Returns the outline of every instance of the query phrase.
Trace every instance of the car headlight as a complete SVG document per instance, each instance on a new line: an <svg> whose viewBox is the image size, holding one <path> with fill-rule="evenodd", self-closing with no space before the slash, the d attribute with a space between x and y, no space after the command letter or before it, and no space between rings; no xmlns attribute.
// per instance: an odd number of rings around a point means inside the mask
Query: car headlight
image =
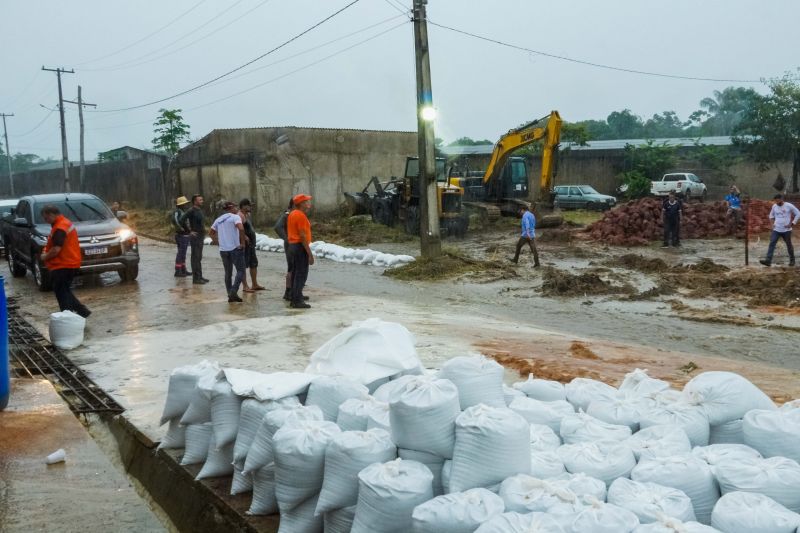
<svg viewBox="0 0 800 533"><path fill-rule="evenodd" d="M131 230L127 228L117 230L117 234L120 239L120 241L127 241L136 238L136 234Z"/></svg>

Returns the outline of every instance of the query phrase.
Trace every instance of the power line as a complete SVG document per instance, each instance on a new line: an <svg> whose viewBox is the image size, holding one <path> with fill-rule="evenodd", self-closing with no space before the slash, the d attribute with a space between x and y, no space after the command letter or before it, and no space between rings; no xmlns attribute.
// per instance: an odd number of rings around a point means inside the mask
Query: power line
<svg viewBox="0 0 800 533"><path fill-rule="evenodd" d="M259 56L227 72L207 81L188 89L167 97L134 106L122 108L106 110L97 110L96 112L106 113L127 111L142 108L179 97L209 85L214 82L226 77L254 63L275 52L310 32L346 10L361 0L352 0L351 2L288 40Z"/></svg>
<svg viewBox="0 0 800 533"><path fill-rule="evenodd" d="M668 74L619 67L572 58L508 43L495 39L455 28L434 22L429 19L428 24L457 33L502 46L551 58L603 69L656 77L698 81L737 83L764 83L764 79L734 79L710 78Z"/></svg>
<svg viewBox="0 0 800 533"><path fill-rule="evenodd" d="M409 12L410 14L410 10L399 7L394 1L390 0L384 0L384 2L402 14L410 17Z"/></svg>
<svg viewBox="0 0 800 533"><path fill-rule="evenodd" d="M159 33L171 25L187 15L206 1L207 0L201 0L175 18L171 20L164 25L138 40L110 53L78 64L77 66L88 64L108 58L127 50L140 43Z"/></svg>
<svg viewBox="0 0 800 533"><path fill-rule="evenodd" d="M55 109L50 109L49 113L42 118L42 120L29 130L23 133L15 135L11 135L14 139L26 136L32 133L42 126L47 119L57 110Z"/></svg>

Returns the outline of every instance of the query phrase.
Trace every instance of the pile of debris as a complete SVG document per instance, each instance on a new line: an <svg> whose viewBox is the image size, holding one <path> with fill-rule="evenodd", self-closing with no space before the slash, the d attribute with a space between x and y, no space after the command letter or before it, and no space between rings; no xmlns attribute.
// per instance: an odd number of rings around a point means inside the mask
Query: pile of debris
<svg viewBox="0 0 800 533"><path fill-rule="evenodd" d="M602 219L589 226L587 230L592 238L613 245L638 246L646 245L651 241L663 238L662 209L662 200L657 198L647 198L627 203L607 212ZM729 222L727 218L727 206L725 202L718 202L685 204L681 227L681 237L690 239L727 236L729 230ZM771 230L771 224L768 216L772 203L755 199L750 201L750 233L760 233Z"/></svg>

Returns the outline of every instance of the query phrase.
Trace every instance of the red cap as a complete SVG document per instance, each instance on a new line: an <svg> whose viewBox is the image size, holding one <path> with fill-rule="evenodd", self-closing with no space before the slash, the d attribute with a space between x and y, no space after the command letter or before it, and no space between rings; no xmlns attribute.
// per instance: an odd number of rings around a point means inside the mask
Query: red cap
<svg viewBox="0 0 800 533"><path fill-rule="evenodd" d="M293 204L296 206L305 201L308 201L312 199L312 197L308 195L304 194L298 194L293 197Z"/></svg>

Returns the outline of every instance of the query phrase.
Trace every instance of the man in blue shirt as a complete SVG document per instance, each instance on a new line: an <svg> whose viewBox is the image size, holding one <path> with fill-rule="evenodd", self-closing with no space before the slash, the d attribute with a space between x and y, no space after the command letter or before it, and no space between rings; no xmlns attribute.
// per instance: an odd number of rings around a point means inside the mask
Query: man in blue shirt
<svg viewBox="0 0 800 533"><path fill-rule="evenodd" d="M534 267L540 267L537 249L535 243L535 233L536 219L533 213L525 205L520 209L521 217L521 235L517 243L515 255L512 261L517 264L523 246L527 243L530 248L534 258Z"/></svg>
<svg viewBox="0 0 800 533"><path fill-rule="evenodd" d="M731 185L729 193L725 198L728 207L727 214L727 218L729 222L729 230L731 235L735 234L741 221L742 215L740 192L735 185Z"/></svg>

